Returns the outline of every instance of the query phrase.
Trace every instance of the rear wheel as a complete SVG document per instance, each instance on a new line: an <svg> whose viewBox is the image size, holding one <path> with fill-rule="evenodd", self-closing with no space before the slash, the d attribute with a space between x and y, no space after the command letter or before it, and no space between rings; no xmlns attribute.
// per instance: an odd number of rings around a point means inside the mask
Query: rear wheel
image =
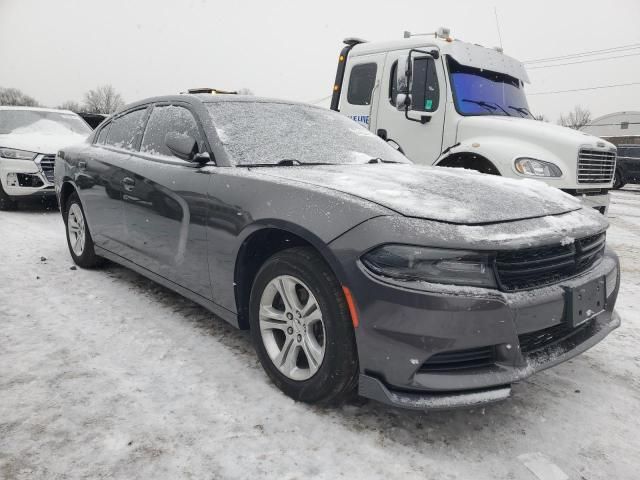
<svg viewBox="0 0 640 480"><path fill-rule="evenodd" d="M100 265L104 262L103 258L96 255L94 249L94 245L78 195L74 192L69 198L65 206L64 217L68 247L71 255L75 263L82 268L92 268Z"/></svg>
<svg viewBox="0 0 640 480"><path fill-rule="evenodd" d="M10 197L4 190L0 182L0 210L6 211L11 210L15 210L17 207L17 202Z"/></svg>
<svg viewBox="0 0 640 480"><path fill-rule="evenodd" d="M286 394L296 400L310 403L331 404L340 403L348 398L356 385L358 369L357 355L353 328L344 295L337 280L324 260L312 248L300 247L279 252L266 261L258 273L252 288L250 300L250 322L252 338L261 364L273 382Z"/></svg>

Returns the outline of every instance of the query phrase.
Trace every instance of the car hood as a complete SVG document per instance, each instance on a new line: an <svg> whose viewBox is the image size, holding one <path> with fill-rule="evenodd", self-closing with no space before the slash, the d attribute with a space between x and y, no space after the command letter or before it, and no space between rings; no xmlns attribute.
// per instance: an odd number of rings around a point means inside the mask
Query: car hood
<svg viewBox="0 0 640 480"><path fill-rule="evenodd" d="M270 176L336 190L370 201L407 216L467 225L494 223L561 214L581 208L581 203L573 197L541 182L527 179L516 180L459 169L421 166L410 164L368 164L363 165L307 166L285 167L260 167L261 172Z"/></svg>
<svg viewBox="0 0 640 480"><path fill-rule="evenodd" d="M574 147L576 152L580 146L614 148L614 145L590 134L550 123L527 118L483 115L484 116L468 116L459 120L457 132L457 142L479 137L494 137L498 134L502 138L511 138L536 144L543 145L551 151L569 146Z"/></svg>
<svg viewBox="0 0 640 480"><path fill-rule="evenodd" d="M0 147L11 148L45 154L56 154L61 148L84 141L88 137L75 133L65 134L25 133L24 133L13 133L9 134L0 134Z"/></svg>

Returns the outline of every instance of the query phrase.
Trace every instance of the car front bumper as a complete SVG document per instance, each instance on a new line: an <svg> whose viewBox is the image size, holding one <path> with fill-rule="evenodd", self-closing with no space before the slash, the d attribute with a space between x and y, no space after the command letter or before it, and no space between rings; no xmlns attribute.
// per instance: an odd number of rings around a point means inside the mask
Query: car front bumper
<svg viewBox="0 0 640 480"><path fill-rule="evenodd" d="M350 285L359 311L359 327L355 330L360 364L359 394L394 406L421 410L444 408L469 407L508 398L511 385L535 373L563 362L581 353L599 342L620 325L620 318L614 311L619 282L619 263L614 253L607 249L601 262L579 276L553 285L532 290L510 293L494 290L425 284L420 290L404 286L399 282L392 284L372 274L361 264L351 272L359 278L351 278ZM569 326L567 297L570 290L599 279L609 280L604 309L588 321L574 328ZM447 368L446 361L441 369L432 369L434 359L447 357L474 359L479 351L492 352L489 361L458 363ZM520 345L537 341L535 350L526 351Z"/></svg>
<svg viewBox="0 0 640 480"><path fill-rule="evenodd" d="M52 175L50 174L48 179L43 168L43 162L51 161L52 155L38 155L34 161L22 160L14 160L4 158L0 159L0 181L3 189L6 194L12 197L45 196L55 195Z"/></svg>

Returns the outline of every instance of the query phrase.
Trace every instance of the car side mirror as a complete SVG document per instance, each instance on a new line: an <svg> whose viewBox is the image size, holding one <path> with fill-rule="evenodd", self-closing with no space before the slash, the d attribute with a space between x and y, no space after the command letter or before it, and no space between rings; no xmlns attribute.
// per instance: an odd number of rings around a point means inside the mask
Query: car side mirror
<svg viewBox="0 0 640 480"><path fill-rule="evenodd" d="M165 144L170 151L178 158L189 161L193 161L199 153L198 149L198 145L195 139L189 135L181 134L177 132L168 132L165 137Z"/></svg>

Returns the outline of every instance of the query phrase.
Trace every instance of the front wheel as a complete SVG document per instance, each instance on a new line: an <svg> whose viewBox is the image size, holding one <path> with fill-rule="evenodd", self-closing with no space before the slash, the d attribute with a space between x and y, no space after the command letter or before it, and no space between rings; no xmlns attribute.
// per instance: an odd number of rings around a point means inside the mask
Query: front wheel
<svg viewBox="0 0 640 480"><path fill-rule="evenodd" d="M616 169L614 174L613 185L613 189L621 189L625 184L623 176L620 170Z"/></svg>
<svg viewBox="0 0 640 480"><path fill-rule="evenodd" d="M11 210L15 210L17 207L17 202L10 197L4 190L0 182L0 210L6 211Z"/></svg>
<svg viewBox="0 0 640 480"><path fill-rule="evenodd" d="M66 204L64 215L66 230L67 241L70 253L75 263L82 268L93 268L102 264L104 260L95 254L93 241L86 221L84 212L77 193L73 193Z"/></svg>
<svg viewBox="0 0 640 480"><path fill-rule="evenodd" d="M293 399L309 403L330 404L340 403L351 395L357 381L358 365L353 326L341 287L328 265L313 249L304 247L285 250L274 255L260 269L253 284L250 299L250 325L253 342L262 366L275 385Z"/></svg>

